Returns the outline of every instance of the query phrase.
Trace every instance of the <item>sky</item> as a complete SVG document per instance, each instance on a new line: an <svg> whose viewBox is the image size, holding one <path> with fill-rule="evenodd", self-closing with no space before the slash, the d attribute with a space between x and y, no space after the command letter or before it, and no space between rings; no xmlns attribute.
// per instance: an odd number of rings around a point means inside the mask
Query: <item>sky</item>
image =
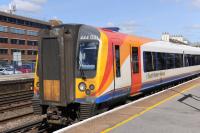
<svg viewBox="0 0 200 133"><path fill-rule="evenodd" d="M122 32L156 39L160 39L163 32L168 32L171 34L181 34L191 42L195 42L200 41L200 0L0 0L0 10L8 10L9 4L11 3L15 3L17 9L16 14L43 20L47 21L51 19L59 19L65 23L77 23L86 24L98 27L116 26L120 28Z"/></svg>

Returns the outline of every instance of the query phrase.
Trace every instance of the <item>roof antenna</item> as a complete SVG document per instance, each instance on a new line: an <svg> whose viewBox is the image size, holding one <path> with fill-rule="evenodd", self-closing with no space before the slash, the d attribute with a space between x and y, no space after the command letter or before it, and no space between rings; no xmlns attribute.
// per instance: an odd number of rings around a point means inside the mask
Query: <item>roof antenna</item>
<svg viewBox="0 0 200 133"><path fill-rule="evenodd" d="M14 14L16 11L16 5L13 1L9 4L9 7L8 11L10 14Z"/></svg>

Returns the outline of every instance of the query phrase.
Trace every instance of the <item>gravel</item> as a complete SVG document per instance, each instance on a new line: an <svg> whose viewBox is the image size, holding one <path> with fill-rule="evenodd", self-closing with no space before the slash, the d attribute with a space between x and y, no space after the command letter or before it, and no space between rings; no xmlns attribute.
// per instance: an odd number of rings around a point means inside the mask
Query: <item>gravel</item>
<svg viewBox="0 0 200 133"><path fill-rule="evenodd" d="M21 126L30 122L32 122L43 119L44 118L46 117L44 116L35 115L32 115L28 116L17 119L10 121L9 121L5 123L0 124L0 132L2 132L6 130L11 129L16 127Z"/></svg>

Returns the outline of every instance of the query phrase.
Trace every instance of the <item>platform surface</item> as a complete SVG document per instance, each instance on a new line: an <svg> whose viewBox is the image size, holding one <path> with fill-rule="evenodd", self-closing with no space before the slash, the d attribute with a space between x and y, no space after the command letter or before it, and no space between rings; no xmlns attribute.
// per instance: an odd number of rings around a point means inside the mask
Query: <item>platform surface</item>
<svg viewBox="0 0 200 133"><path fill-rule="evenodd" d="M156 133L200 133L200 84L199 86L174 98L173 99L162 104L151 110L136 118L129 121L128 122L118 126L118 127L114 128L109 132L114 133L151 133L149 132Z"/></svg>
<svg viewBox="0 0 200 133"><path fill-rule="evenodd" d="M34 73L23 73L25 74L20 74L6 75L0 75L0 82L9 81L19 80L28 79L33 79L34 77Z"/></svg>
<svg viewBox="0 0 200 133"><path fill-rule="evenodd" d="M97 133L101 132L122 133L180 133L200 133L200 78L199 78L177 86L172 88L147 97L141 99L123 106L99 115L89 119L67 127L60 130L56 131L56 133L75 133L79 132L84 133Z"/></svg>

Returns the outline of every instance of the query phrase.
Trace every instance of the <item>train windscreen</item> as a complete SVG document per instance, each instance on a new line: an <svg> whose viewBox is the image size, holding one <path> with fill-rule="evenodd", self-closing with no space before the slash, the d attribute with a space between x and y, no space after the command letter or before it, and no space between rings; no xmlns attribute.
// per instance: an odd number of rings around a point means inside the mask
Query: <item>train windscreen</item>
<svg viewBox="0 0 200 133"><path fill-rule="evenodd" d="M98 47L98 43L97 41L95 42L82 42L80 43L79 56L79 69L86 70L94 70L96 69L97 57Z"/></svg>

